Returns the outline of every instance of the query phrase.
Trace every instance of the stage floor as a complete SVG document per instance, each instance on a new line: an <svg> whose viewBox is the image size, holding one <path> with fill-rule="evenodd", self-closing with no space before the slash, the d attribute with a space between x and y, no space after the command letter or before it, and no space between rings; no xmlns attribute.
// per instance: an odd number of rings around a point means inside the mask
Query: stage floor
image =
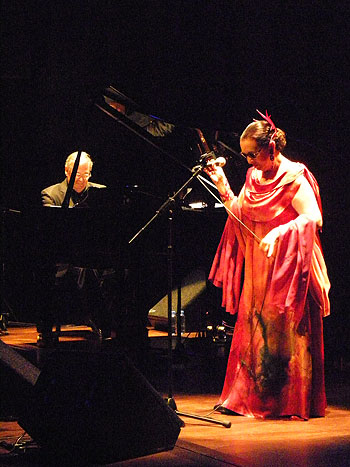
<svg viewBox="0 0 350 467"><path fill-rule="evenodd" d="M216 420L232 422L230 428L184 416L180 416L185 423L173 450L108 465L131 466L135 465L150 466L189 466L193 465L210 466L232 465L239 466L350 466L350 422L349 387L347 379L343 377L337 380L328 378L327 393L329 404L325 418L318 418L307 421L260 420L237 416L229 416L215 413L210 416ZM176 390L174 396L178 411L203 416L207 415L217 401L220 392L203 392L192 390L190 394ZM9 334L1 336L2 341L23 354L26 349L30 352L35 350L36 333L34 326L9 328ZM34 454L35 447L22 454L9 454L6 449L0 447L0 466L30 466L43 465ZM72 327L66 326L59 344L63 346L69 343L73 346L78 342L87 345L96 345L90 329L86 327ZM24 432L15 420L0 420L0 440L12 444ZM148 335L153 339L164 337L164 334L150 330Z"/></svg>

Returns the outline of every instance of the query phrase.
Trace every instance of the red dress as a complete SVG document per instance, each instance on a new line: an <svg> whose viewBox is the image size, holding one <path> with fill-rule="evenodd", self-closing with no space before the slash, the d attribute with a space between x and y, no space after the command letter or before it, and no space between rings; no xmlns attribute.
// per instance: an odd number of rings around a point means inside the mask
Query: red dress
<svg viewBox="0 0 350 467"><path fill-rule="evenodd" d="M289 162L274 181L269 184L261 184L255 178L253 168L248 170L245 184L239 196L232 204L231 211L261 239L273 228L279 226L280 234L275 256L269 258L258 248L259 242L247 230L230 216L227 221L208 279L223 290L223 306L232 314L239 311L234 331L223 390L219 401L224 407L243 415L262 418L271 418L295 416L306 419L312 416L324 416L326 404L324 384L324 365L322 317L329 314L328 290L330 286L315 222L304 215L298 215L292 205L292 201L300 186L303 176L310 183L321 211L321 206L317 181L303 164Z"/></svg>

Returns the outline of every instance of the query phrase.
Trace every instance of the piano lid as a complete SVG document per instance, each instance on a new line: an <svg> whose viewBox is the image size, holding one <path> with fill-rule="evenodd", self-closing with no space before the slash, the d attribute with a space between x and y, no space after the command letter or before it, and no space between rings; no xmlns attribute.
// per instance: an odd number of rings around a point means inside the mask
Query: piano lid
<svg viewBox="0 0 350 467"><path fill-rule="evenodd" d="M168 134L169 134L174 130L175 126L174 124L166 122L155 116L143 113L137 104L115 88L115 87L111 85L104 89L103 98L108 105L127 117L130 120L140 127L146 130L147 132L156 137L163 137Z"/></svg>
<svg viewBox="0 0 350 467"><path fill-rule="evenodd" d="M197 164L203 154L214 150L216 157L221 156L231 161L226 167L227 175L236 187L242 184L246 170L246 162L239 154L239 135L232 131L211 128L202 130L195 127L189 127L177 122L170 122L150 113L146 113L136 102L117 89L114 85L109 85L103 89L100 96L94 102L95 106L122 126L126 128L149 145L156 149L157 153L162 156L165 165L171 176L162 172L161 164L157 163L157 168L160 172L159 179L168 184L168 192L174 192L179 187L173 183L184 182L190 173L192 168ZM181 172L181 178L176 178L177 172ZM231 173L230 165L233 166L235 173ZM204 194L204 202L208 201L208 197ZM199 189L202 193L206 191L203 187ZM172 164L167 167L167 161Z"/></svg>

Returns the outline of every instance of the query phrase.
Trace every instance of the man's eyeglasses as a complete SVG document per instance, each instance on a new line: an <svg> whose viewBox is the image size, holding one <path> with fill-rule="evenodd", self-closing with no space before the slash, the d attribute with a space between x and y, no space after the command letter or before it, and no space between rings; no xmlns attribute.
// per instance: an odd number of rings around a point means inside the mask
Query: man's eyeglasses
<svg viewBox="0 0 350 467"><path fill-rule="evenodd" d="M250 152L246 153L240 152L240 155L246 159L249 157L249 158L254 159L257 157L260 152L261 152L262 148L261 147L258 151L254 152Z"/></svg>
<svg viewBox="0 0 350 467"><path fill-rule="evenodd" d="M89 179L91 175L90 173L82 173L84 174L77 173L76 175L76 179Z"/></svg>
<svg viewBox="0 0 350 467"><path fill-rule="evenodd" d="M81 178L86 179L90 178L91 174L89 173L82 173L84 174L77 173L76 176L76 178Z"/></svg>

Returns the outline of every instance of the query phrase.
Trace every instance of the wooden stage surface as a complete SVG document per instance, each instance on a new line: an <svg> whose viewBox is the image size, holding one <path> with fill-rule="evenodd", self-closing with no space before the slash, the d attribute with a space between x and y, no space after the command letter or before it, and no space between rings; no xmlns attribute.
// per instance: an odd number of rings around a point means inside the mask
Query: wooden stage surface
<svg viewBox="0 0 350 467"><path fill-rule="evenodd" d="M188 466L221 466L225 465L244 466L306 466L310 467L329 466L350 466L350 434L349 373L333 374L327 379L327 395L329 404L325 418L317 418L304 421L260 420L237 416L229 416L216 413L209 415L217 420L231 421L230 428L187 417L181 416L185 424L180 433L174 449L143 457L114 463L108 465L133 466ZM219 391L196 390L193 385L187 394L181 386L175 385L174 397L179 412L194 414L204 416L208 414L218 399ZM16 350L22 349L37 352L35 327L29 326L9 328L9 335L1 335L1 340ZM9 454L7 450L0 446L0 466L43 466L46 462L39 462L40 457L31 456L27 453L35 448L27 449L26 453ZM96 345L89 329L81 326L76 328L63 327L65 336L61 337L58 346L70 342L73 347L79 342L89 345ZM23 430L15 421L0 417L0 441L13 444L18 437L23 434ZM149 330L150 341L157 346L156 339L164 337L164 333ZM156 382L152 381L157 390L165 396L164 386L156 387ZM191 376L195 381L196 375L191 368ZM25 435L24 440L30 440L29 436ZM59 459L56 465L61 465Z"/></svg>

